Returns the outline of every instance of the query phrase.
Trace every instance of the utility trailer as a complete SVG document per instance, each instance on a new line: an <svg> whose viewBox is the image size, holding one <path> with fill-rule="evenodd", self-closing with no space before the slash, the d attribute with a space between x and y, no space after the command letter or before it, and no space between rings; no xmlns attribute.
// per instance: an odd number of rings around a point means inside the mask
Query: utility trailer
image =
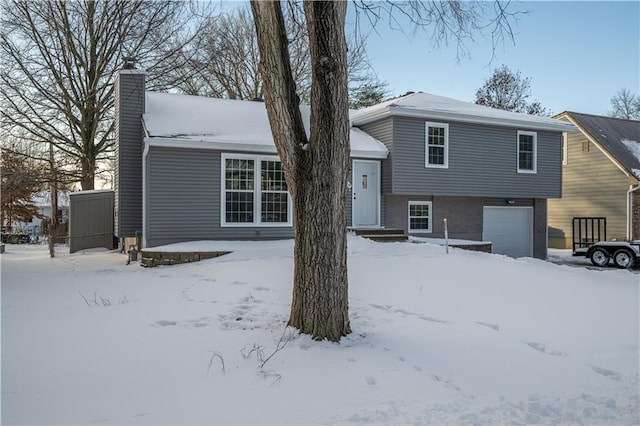
<svg viewBox="0 0 640 426"><path fill-rule="evenodd" d="M595 266L603 267L608 265L612 259L617 268L630 268L640 261L640 240L632 241L610 241L598 242L586 247L576 248L573 253L574 256L587 256Z"/></svg>
<svg viewBox="0 0 640 426"><path fill-rule="evenodd" d="M616 267L625 268L632 268L636 263L640 263L640 240L632 241L606 241L606 217L574 217L572 221L573 247L573 256L587 256L595 266L603 267L608 265L612 259Z"/></svg>

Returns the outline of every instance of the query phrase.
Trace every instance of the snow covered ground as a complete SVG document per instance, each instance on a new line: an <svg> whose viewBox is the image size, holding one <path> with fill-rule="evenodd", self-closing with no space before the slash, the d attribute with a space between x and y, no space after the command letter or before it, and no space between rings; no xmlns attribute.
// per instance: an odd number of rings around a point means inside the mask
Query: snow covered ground
<svg viewBox="0 0 640 426"><path fill-rule="evenodd" d="M51 260L44 246L8 246L2 256L2 424L549 424L639 424L639 274L617 269L596 270L529 259L516 259L454 249L446 256L443 247L430 244L376 243L355 237L349 239L350 311L353 333L338 344L314 341L286 327L291 297L292 241L282 241L236 244L236 253L196 263L147 269L126 263L125 255L97 249L71 255L62 247Z"/></svg>

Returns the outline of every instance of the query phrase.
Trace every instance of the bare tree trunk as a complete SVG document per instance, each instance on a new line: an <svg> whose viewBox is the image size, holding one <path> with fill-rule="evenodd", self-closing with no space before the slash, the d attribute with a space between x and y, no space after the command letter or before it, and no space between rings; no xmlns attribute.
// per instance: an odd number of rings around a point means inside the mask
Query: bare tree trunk
<svg viewBox="0 0 640 426"><path fill-rule="evenodd" d="M349 167L349 130L346 43L344 32L346 6L345 2L306 2L305 6L312 62L311 133L307 140L300 113L299 102L292 75L282 9L279 2L251 1L261 56L261 72L264 80L265 100L274 140L281 159L294 205L294 230L295 238L293 298L289 324L319 340L339 341L341 337L350 333L348 314L348 290L346 232L346 183Z"/></svg>
<svg viewBox="0 0 640 426"><path fill-rule="evenodd" d="M82 190L93 190L95 187L95 160L92 161L87 159L83 159L81 166L81 179L80 181Z"/></svg>
<svg viewBox="0 0 640 426"><path fill-rule="evenodd" d="M50 143L49 148L49 157L51 177L50 186L50 192L51 210L49 228L48 246L51 259L55 257L55 240L57 232L57 210L58 202L57 181L56 170L54 162L54 156L53 143Z"/></svg>

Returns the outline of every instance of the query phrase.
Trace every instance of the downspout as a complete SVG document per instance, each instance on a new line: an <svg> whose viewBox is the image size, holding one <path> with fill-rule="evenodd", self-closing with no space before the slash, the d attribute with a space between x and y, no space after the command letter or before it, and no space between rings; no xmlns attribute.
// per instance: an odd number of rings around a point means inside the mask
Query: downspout
<svg viewBox="0 0 640 426"><path fill-rule="evenodd" d="M633 234L632 236L633 230L633 213L632 209L633 207L632 198L632 194L640 189L640 185L636 184L635 187L632 184L627 192L627 240L632 240Z"/></svg>
<svg viewBox="0 0 640 426"><path fill-rule="evenodd" d="M149 151L149 144L145 137L144 142L144 148L142 156L142 223L142 233L141 248L147 248L147 183L147 158Z"/></svg>

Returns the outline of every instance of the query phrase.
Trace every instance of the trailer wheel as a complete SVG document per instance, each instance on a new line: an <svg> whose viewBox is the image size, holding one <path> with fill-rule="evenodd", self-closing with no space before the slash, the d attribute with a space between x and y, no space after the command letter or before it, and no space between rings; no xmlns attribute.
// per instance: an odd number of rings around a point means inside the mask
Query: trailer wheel
<svg viewBox="0 0 640 426"><path fill-rule="evenodd" d="M590 257L591 261L595 266L602 267L608 265L610 258L608 253L604 250L600 248L595 248L591 253Z"/></svg>
<svg viewBox="0 0 640 426"><path fill-rule="evenodd" d="M635 262L635 258L633 254L628 250L624 249L619 249L621 250L616 251L613 258L615 265L621 268L630 268L634 266Z"/></svg>

